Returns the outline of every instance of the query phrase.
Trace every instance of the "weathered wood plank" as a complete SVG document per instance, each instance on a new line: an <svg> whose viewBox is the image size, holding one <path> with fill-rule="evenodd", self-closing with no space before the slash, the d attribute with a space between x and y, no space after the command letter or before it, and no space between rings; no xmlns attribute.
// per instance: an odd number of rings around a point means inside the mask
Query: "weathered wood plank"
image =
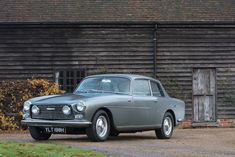
<svg viewBox="0 0 235 157"><path fill-rule="evenodd" d="M50 77L53 79L52 75L57 69L86 68L88 74L92 74L99 73L100 68L105 67L112 71L130 73L142 73L148 75L153 74L153 35L154 25L144 25L89 25L85 26L79 25L28 25L24 27L21 25L9 25L9 27L3 26L0 27L0 79L5 79L9 77L4 76L4 72L9 70L12 72L7 72L7 75L13 78L21 78L30 77L36 74L40 74L40 76ZM28 74L23 71L27 70Z"/></svg>
<svg viewBox="0 0 235 157"><path fill-rule="evenodd" d="M177 85L179 85L181 89L186 92L185 97L192 98L191 94L192 88L192 84L190 84L190 79L192 82L192 68L216 68L217 74L210 74L210 79L212 77L216 78L216 81L211 80L210 86L211 88L211 92L217 91L217 99L210 99L211 102L216 102L216 107L221 109L217 111L217 117L220 118L222 117L235 118L235 112L233 112L235 106L229 101L223 99L227 99L231 94L229 93L235 93L234 86L235 88L235 57L234 59L235 52L234 48L235 42L235 27L217 27L209 26L183 25L159 25L157 32L158 36L157 43L157 69L158 77L164 79L176 80L181 83ZM191 117L194 111L192 109L192 102L187 100L186 109L188 111L187 116ZM180 74L186 77L181 80ZM169 92L172 87L167 86ZM221 106L227 106L232 108L224 108ZM179 74L176 74L172 71L178 71ZM226 114L229 112L233 113L233 117L231 114ZM216 86L211 85L216 83Z"/></svg>

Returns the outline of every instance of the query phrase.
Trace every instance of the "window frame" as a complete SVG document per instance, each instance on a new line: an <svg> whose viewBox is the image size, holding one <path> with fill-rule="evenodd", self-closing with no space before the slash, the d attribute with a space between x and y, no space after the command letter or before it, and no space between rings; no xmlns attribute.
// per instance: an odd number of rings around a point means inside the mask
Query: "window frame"
<svg viewBox="0 0 235 157"><path fill-rule="evenodd" d="M158 81L153 80L149 80L150 87L151 89L151 93L153 94L150 94L154 97L165 97L165 94L161 85ZM151 81L154 83L156 83L159 90L161 96L154 96L153 93L152 88Z"/></svg>

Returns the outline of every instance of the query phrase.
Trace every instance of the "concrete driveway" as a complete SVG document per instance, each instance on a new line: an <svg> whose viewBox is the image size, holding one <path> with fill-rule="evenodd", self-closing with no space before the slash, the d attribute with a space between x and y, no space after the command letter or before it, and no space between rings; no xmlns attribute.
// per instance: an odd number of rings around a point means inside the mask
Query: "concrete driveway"
<svg viewBox="0 0 235 157"><path fill-rule="evenodd" d="M153 131L131 134L120 134L119 137L111 137L108 141L99 143L90 142L85 135L53 135L49 141L43 141L43 143L48 143L65 144L70 146L77 147L84 149L90 149L100 151L114 156L129 157L235 157L235 128L228 128L226 129L176 129L171 140L162 140L156 139ZM34 142L31 138L29 134L0 134L0 140L7 140Z"/></svg>

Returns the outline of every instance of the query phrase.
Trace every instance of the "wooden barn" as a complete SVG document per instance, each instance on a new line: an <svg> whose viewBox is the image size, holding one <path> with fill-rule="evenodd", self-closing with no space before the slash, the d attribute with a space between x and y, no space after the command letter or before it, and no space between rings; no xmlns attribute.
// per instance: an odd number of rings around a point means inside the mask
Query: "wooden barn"
<svg viewBox="0 0 235 157"><path fill-rule="evenodd" d="M231 0L223 1L216 0L200 1L174 1L166 0L162 1L150 0L111 1L101 0L94 1L70 0L47 0L32 1L28 0L14 1L5 0L0 2L0 80L11 79L45 78L59 83L64 90L71 91L82 78L88 75L107 72L114 73L129 73L140 74L155 77L162 81L170 95L183 99L186 103L186 120L185 125L228 126L235 126L235 1Z"/></svg>

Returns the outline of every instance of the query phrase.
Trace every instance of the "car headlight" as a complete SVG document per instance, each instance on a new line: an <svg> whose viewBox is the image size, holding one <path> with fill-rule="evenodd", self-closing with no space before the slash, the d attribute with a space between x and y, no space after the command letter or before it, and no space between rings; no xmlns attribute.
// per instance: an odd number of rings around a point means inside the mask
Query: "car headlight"
<svg viewBox="0 0 235 157"><path fill-rule="evenodd" d="M65 115L67 115L71 114L71 110L69 106L65 105L67 106L63 106L62 110Z"/></svg>
<svg viewBox="0 0 235 157"><path fill-rule="evenodd" d="M35 105L33 105L32 108L32 113L36 115L38 115L40 113L40 109Z"/></svg>
<svg viewBox="0 0 235 157"><path fill-rule="evenodd" d="M85 102L81 101L76 104L76 109L80 112L84 111L86 107L85 104Z"/></svg>
<svg viewBox="0 0 235 157"><path fill-rule="evenodd" d="M23 110L25 111L29 111L30 107L31 104L33 104L29 101L25 101L24 103Z"/></svg>

